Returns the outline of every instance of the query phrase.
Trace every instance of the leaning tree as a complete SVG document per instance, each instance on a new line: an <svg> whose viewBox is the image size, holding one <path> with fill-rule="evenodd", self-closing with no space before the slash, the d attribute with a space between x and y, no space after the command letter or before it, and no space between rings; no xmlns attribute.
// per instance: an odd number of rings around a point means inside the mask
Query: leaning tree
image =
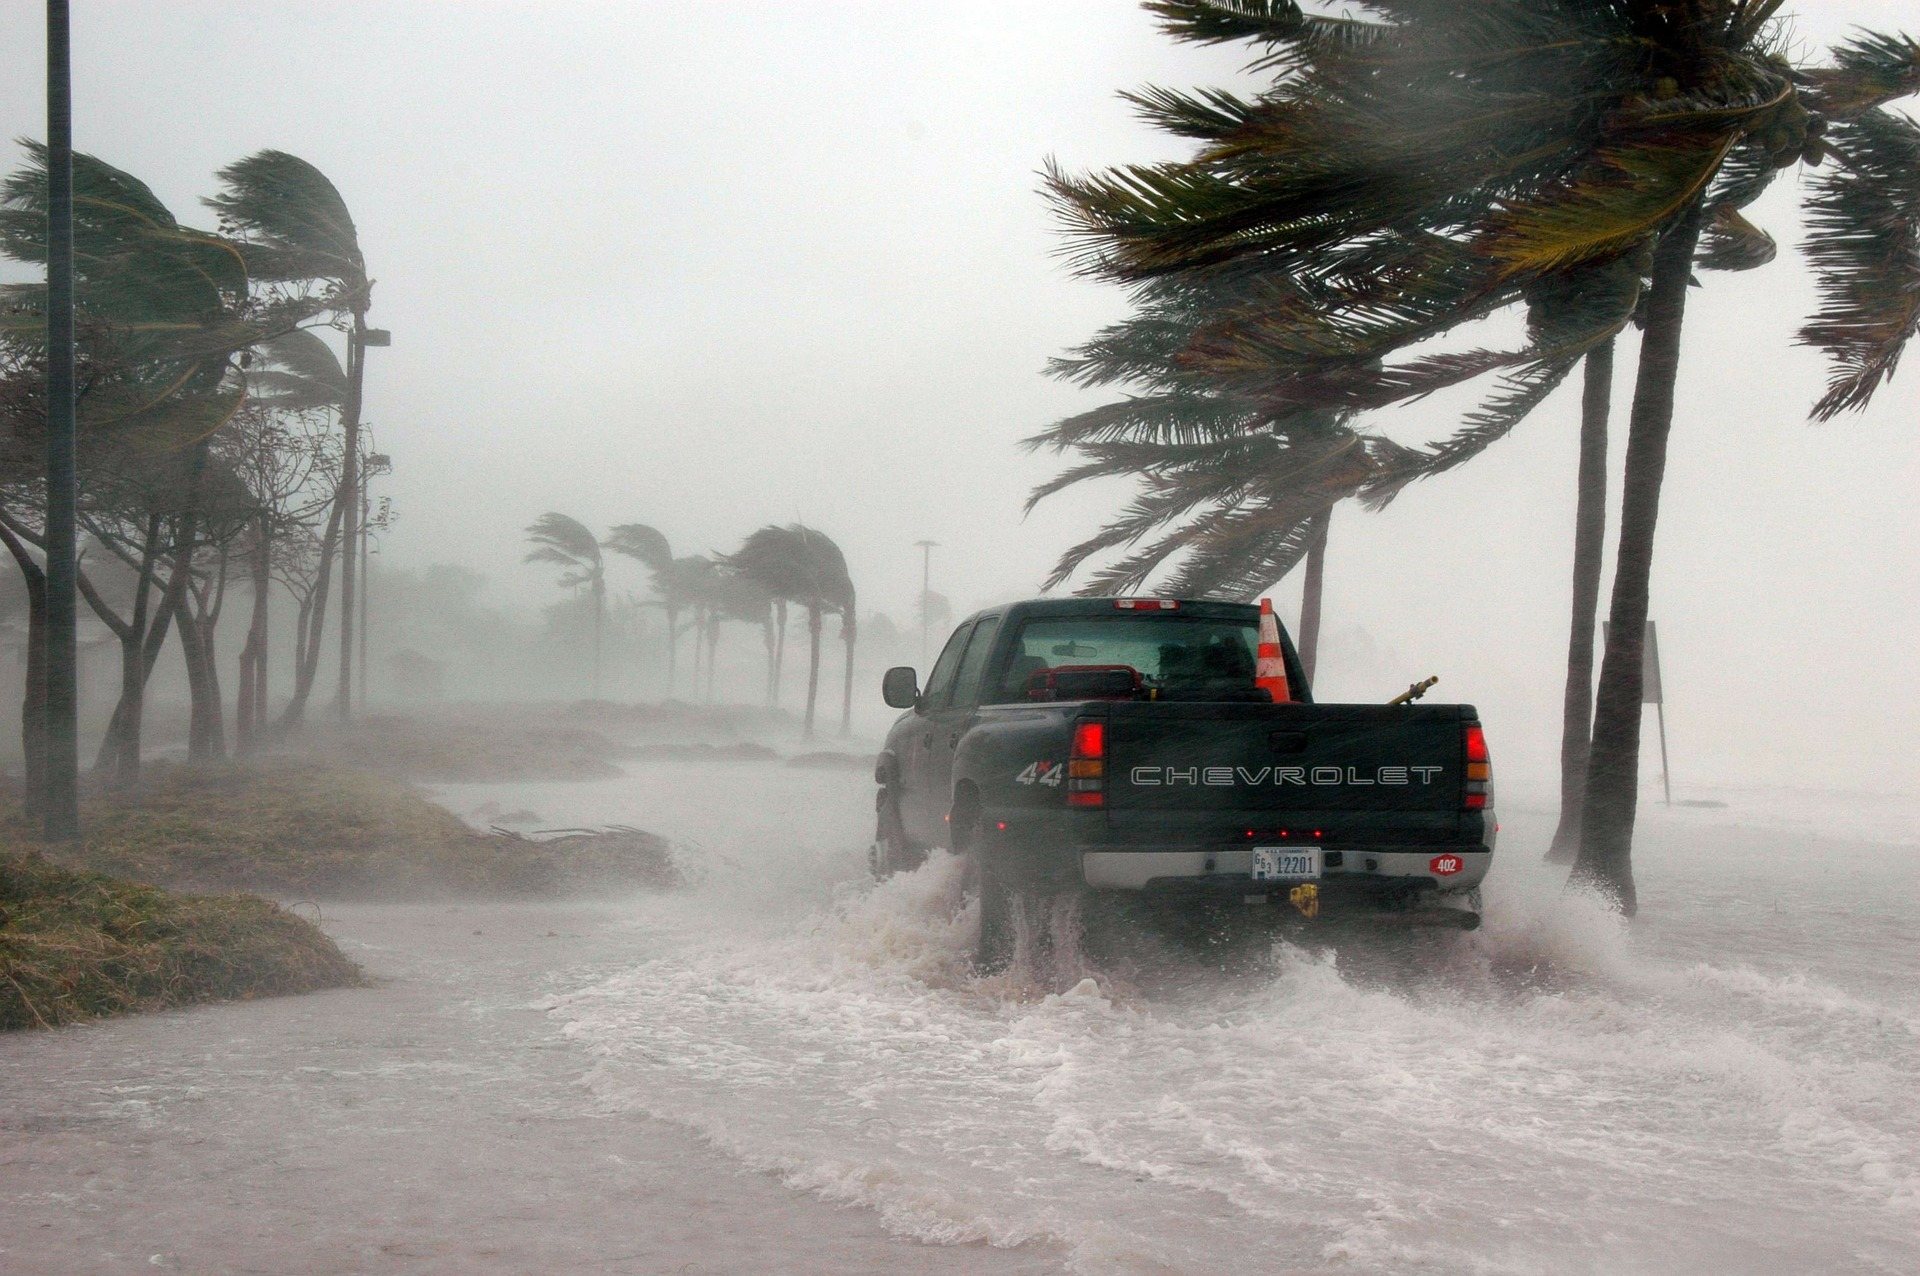
<svg viewBox="0 0 1920 1276"><path fill-rule="evenodd" d="M601 689L602 634L605 604L605 565L599 541L584 524L564 514L548 511L526 529L529 542L536 547L525 556L524 562L557 564L564 569L559 582L564 589L586 587L590 598L592 635L591 682L593 698L599 698Z"/></svg>
<svg viewBox="0 0 1920 1276"><path fill-rule="evenodd" d="M785 526L767 525L750 534L736 552L720 559L722 565L755 581L771 598L795 604L806 610L810 640L809 677L803 733L810 739L814 733L824 615L831 613L839 615L845 652L842 734L850 731L852 673L857 630L855 590L842 552L832 540L816 530L798 523Z"/></svg>

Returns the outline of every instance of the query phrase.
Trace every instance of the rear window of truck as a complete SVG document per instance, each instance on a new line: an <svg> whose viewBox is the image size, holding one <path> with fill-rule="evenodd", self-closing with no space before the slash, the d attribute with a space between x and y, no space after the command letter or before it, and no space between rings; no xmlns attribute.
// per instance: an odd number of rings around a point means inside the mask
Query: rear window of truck
<svg viewBox="0 0 1920 1276"><path fill-rule="evenodd" d="M1144 686L1166 695L1198 695L1251 689L1254 684L1258 635L1257 620L1196 619L1166 613L1150 616L1121 615L1029 620L1018 631L1002 674L985 699L993 704L1025 701L1051 670L1117 666L1138 672Z"/></svg>

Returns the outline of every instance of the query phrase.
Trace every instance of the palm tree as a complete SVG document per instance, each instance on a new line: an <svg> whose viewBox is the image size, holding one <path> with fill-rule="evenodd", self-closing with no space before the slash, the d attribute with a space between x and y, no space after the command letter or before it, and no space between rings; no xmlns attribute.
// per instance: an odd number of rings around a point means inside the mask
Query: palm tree
<svg viewBox="0 0 1920 1276"><path fill-rule="evenodd" d="M267 413L286 416L344 414L353 397L352 382L330 345L312 331L295 329L263 344L246 377L252 402ZM268 607L277 538L283 529L276 527L270 500L263 500L255 540L253 565L253 615L242 656L241 683L246 690L242 698L255 719L239 731L245 741L264 725L267 711L267 673ZM343 539L337 535L344 510L336 498L328 535L320 540L318 572L301 617L301 635L296 647L293 694L281 720L283 731L301 720L317 677L333 562ZM253 476L263 498L276 479L269 471L280 463L281 451L269 445L254 450ZM281 481L283 490L290 491L303 483L312 458L308 452L293 482Z"/></svg>
<svg viewBox="0 0 1920 1276"><path fill-rule="evenodd" d="M648 569L656 595L667 619L667 681L670 695L676 681L678 637L681 631L679 616L683 611L692 613L690 627L694 634L694 691L699 693L702 652L706 651L709 700L712 694L712 649L717 643L717 624L723 609L734 606L747 607L745 595L721 582L713 559L704 555L674 556L666 536L651 526L636 523L613 526L604 547L639 561ZM757 619L746 615L731 615L725 618Z"/></svg>
<svg viewBox="0 0 1920 1276"><path fill-rule="evenodd" d="M809 679L803 732L810 739L814 733L824 615L832 611L841 617L846 659L842 733L850 730L851 680L856 635L854 590L842 552L828 537L797 522L786 526L768 525L750 534L736 552L720 559L721 564L757 582L771 598L797 604L807 611L810 644Z"/></svg>
<svg viewBox="0 0 1920 1276"><path fill-rule="evenodd" d="M634 523L613 526L603 544L604 548L637 560L648 570L667 621L667 685L669 697L675 685L678 630L678 614L687 601L676 585L673 573L673 557L669 542L665 535L649 525Z"/></svg>
<svg viewBox="0 0 1920 1276"><path fill-rule="evenodd" d="M714 563L703 585L707 603L707 700L713 701L718 638L722 623L734 621L756 625L761 628L768 661L768 683L771 688L775 650L773 599L760 581L735 570Z"/></svg>
<svg viewBox="0 0 1920 1276"><path fill-rule="evenodd" d="M536 547L523 558L526 563L553 563L565 568L559 582L563 588L588 587L592 609L592 697L598 700L601 692L602 633L605 595L605 566L599 541L581 522L563 514L548 511L526 529L529 541Z"/></svg>
<svg viewBox="0 0 1920 1276"><path fill-rule="evenodd" d="M1160 124L1204 142L1196 160L1076 180L1055 172L1051 185L1084 242L1083 267L1126 282L1235 264L1274 282L1277 301L1262 315L1194 343L1195 358L1230 380L1249 374L1281 390L1301 385L1304 363L1342 392L1378 388L1378 355L1530 294L1574 269L1602 268L1642 256L1651 247L1610 628L1588 764L1578 874L1634 908L1630 847L1636 795L1640 668L1655 517L1672 411L1685 292L1697 255L1749 261L1772 253L1772 241L1739 214L1782 166L1837 156L1862 190L1899 178L1870 156L1891 156L1915 126L1880 110L1884 102L1920 87L1920 47L1905 38L1862 36L1842 47L1832 68L1794 67L1776 49L1777 0L1729 0L1371 5L1380 22L1321 19L1279 0L1160 0L1152 6L1183 39L1252 39L1267 46L1278 80L1257 99L1151 91L1136 99ZM1821 411L1857 405L1885 375L1913 328L1911 306L1857 287L1866 259L1897 263L1915 216L1895 200L1855 198L1828 201L1830 260L1812 254L1828 281L1827 307L1840 321L1814 324L1804 336L1834 352L1842 370ZM1549 390L1572 364L1538 357L1508 376L1509 400ZM1417 380L1436 387L1499 365L1481 357L1429 360ZM1617 314L1561 354L1588 353L1618 330ZM1275 361L1297 370L1275 378Z"/></svg>
<svg viewBox="0 0 1920 1276"><path fill-rule="evenodd" d="M351 717L357 562L351 547L358 545L360 508L360 438L368 312L372 286L350 212L335 185L311 163L285 152L265 149L219 171L224 190L204 202L219 214L222 229L242 242L247 268L257 280L276 283L324 285L323 302L334 313L348 315L348 392L341 416L345 436L339 498L342 510L342 543L350 549L341 556L340 678L334 705L341 718Z"/></svg>

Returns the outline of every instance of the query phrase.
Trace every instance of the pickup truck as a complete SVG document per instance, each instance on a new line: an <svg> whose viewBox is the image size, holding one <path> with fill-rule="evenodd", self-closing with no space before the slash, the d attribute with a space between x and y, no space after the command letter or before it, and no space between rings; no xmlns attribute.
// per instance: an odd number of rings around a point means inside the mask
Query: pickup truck
<svg viewBox="0 0 1920 1276"><path fill-rule="evenodd" d="M882 682L886 704L903 710L877 759L877 825L871 860L877 877L917 866L933 846L966 855L981 898L980 966L996 968L1012 953L1012 915L1024 895L1065 890L1144 892L1177 901L1241 901L1292 907L1309 918L1322 910L1384 910L1469 929L1478 924L1478 886L1488 871L1496 835L1490 760L1476 710L1463 704L1316 704L1290 639L1278 632L1286 680L1257 678L1261 609L1251 604L1161 599L1072 598L1020 602L971 615L950 636L922 688L913 668L891 668Z"/></svg>

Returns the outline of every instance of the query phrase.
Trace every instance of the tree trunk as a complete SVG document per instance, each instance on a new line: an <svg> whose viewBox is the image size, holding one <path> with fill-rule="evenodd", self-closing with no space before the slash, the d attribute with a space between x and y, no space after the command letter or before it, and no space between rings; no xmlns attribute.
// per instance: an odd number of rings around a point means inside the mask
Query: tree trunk
<svg viewBox="0 0 1920 1276"><path fill-rule="evenodd" d="M206 655L207 639L202 625L190 607L181 610L176 619L185 670L189 686L190 717L188 759L194 762L204 761L214 756L212 749L214 730L208 719L209 690L206 683L207 659Z"/></svg>
<svg viewBox="0 0 1920 1276"><path fill-rule="evenodd" d="M216 661L216 637L218 620L223 609L229 562L226 549L221 550L216 582L206 588L196 588L189 582L189 604L177 617L187 670L190 698L189 758L193 761L213 760L225 757L224 708Z"/></svg>
<svg viewBox="0 0 1920 1276"><path fill-rule="evenodd" d="M1606 521L1608 433L1615 346L1611 339L1589 353L1585 360L1573 558L1572 607L1563 708L1563 735L1561 747L1561 807L1559 821L1547 858L1554 863L1571 863L1577 854L1591 741L1595 634Z"/></svg>
<svg viewBox="0 0 1920 1276"><path fill-rule="evenodd" d="M768 662L767 687L767 704L773 705L776 691L776 641L772 611L770 607L762 620L763 640Z"/></svg>
<svg viewBox="0 0 1920 1276"><path fill-rule="evenodd" d="M707 623L706 692L705 701L711 705L715 699L717 648L721 625L721 619L717 612L710 612Z"/></svg>
<svg viewBox="0 0 1920 1276"><path fill-rule="evenodd" d="M785 637L788 619L788 609L786 600L778 598L775 602L775 611L777 635L773 659L772 690L769 705L775 707L779 705L784 659Z"/></svg>
<svg viewBox="0 0 1920 1276"><path fill-rule="evenodd" d="M262 517L259 521L251 574L253 595L248 634L239 659L236 711L236 752L242 756L252 753L257 746L259 729L263 722L271 579L271 533L267 518Z"/></svg>
<svg viewBox="0 0 1920 1276"><path fill-rule="evenodd" d="M104 773L111 788L124 790L136 787L140 779L144 700L144 692L190 580L176 554L174 567L151 623L146 619L144 590L136 600L133 622L122 635L122 691L95 762L95 771Z"/></svg>
<svg viewBox="0 0 1920 1276"><path fill-rule="evenodd" d="M845 647L845 660L843 680L843 712L840 734L843 739L851 735L851 705L853 692L855 647L857 635L856 617L849 612L842 615L842 635Z"/></svg>
<svg viewBox="0 0 1920 1276"><path fill-rule="evenodd" d="M6 528L0 526L0 537L14 557L22 573L28 597L29 614L21 724L23 759L23 803L27 816L39 816L44 809L45 751L45 702L46 580L44 571L32 557L24 544Z"/></svg>
<svg viewBox="0 0 1920 1276"><path fill-rule="evenodd" d="M1315 672L1321 623L1325 558L1332 508L1329 508L1314 516L1311 542L1306 559L1300 630L1297 640L1297 653L1310 689Z"/></svg>
<svg viewBox="0 0 1920 1276"><path fill-rule="evenodd" d="M808 604L808 625L810 637L810 656L808 690L805 711L803 732L806 739L813 739L820 666L823 622L822 610L817 604Z"/></svg>
<svg viewBox="0 0 1920 1276"><path fill-rule="evenodd" d="M678 630L677 621L678 607L668 606L665 610L667 621L667 687L664 699L672 699L677 683L677 646Z"/></svg>
<svg viewBox="0 0 1920 1276"><path fill-rule="evenodd" d="M597 579L592 586L593 618L591 692L593 700L601 699L604 607L604 584Z"/></svg>
<svg viewBox="0 0 1920 1276"><path fill-rule="evenodd" d="M344 721L352 717L353 667L360 487L359 457L365 350L361 339L366 330L364 300L354 311L348 344L348 386L346 402L342 410L343 446L341 480L336 509L342 514L341 529L345 552L341 560L340 676L334 705L337 716Z"/></svg>
<svg viewBox="0 0 1920 1276"><path fill-rule="evenodd" d="M279 720L278 729L284 732L296 727L302 719L316 679L321 652L321 638L324 628L332 564L336 555L343 513L342 506L336 501L322 540L321 556L313 595L302 607L304 621L301 658L296 669L296 679L292 698Z"/></svg>
<svg viewBox="0 0 1920 1276"><path fill-rule="evenodd" d="M1611 894L1622 913L1631 916L1638 908L1631 868L1631 842L1636 813L1643 679L1643 651L1658 506L1673 415L1686 297L1703 217L1697 205L1667 234L1656 251L1631 418L1623 488L1623 503L1608 635L1599 684L1582 819L1582 838L1573 878Z"/></svg>

